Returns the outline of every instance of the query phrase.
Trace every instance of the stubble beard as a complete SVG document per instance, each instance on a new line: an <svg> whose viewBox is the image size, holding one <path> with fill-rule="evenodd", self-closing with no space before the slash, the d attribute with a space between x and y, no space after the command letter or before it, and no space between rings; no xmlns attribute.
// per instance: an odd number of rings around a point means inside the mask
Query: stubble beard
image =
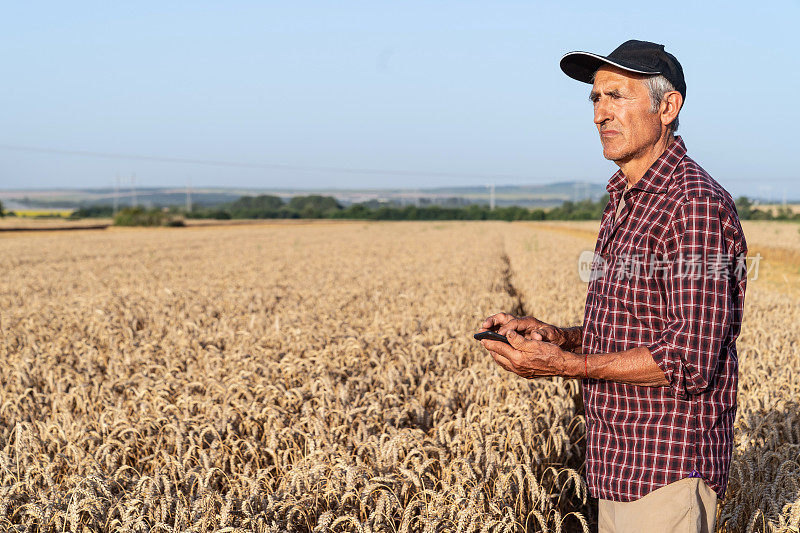
<svg viewBox="0 0 800 533"><path fill-rule="evenodd" d="M606 159L612 161L616 163L624 163L626 162L636 155L635 150L626 149L625 147L612 151L601 138L601 144L603 148L603 154Z"/></svg>

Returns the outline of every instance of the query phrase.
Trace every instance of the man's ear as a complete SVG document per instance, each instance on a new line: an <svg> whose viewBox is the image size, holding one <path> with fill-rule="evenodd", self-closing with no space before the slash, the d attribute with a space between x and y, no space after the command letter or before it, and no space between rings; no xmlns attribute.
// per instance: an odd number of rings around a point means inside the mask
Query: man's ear
<svg viewBox="0 0 800 533"><path fill-rule="evenodd" d="M667 125L673 122L678 115L683 103L683 98L678 91L673 91L666 93L661 103L660 109L660 113L662 124Z"/></svg>

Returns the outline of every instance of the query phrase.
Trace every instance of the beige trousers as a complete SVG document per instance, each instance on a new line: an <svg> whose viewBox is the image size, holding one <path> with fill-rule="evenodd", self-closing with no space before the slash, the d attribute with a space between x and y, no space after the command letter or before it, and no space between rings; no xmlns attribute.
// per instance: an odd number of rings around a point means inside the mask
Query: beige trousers
<svg viewBox="0 0 800 533"><path fill-rule="evenodd" d="M717 494L700 478L686 478L662 487L633 502L617 502L599 499L599 533L635 533L643 532L662 533L672 532L713 533L715 527Z"/></svg>

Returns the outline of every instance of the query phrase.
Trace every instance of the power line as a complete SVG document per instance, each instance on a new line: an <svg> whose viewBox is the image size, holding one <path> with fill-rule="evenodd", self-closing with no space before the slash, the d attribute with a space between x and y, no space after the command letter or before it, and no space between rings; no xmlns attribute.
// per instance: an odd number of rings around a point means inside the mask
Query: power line
<svg viewBox="0 0 800 533"><path fill-rule="evenodd" d="M135 174L133 174L130 179L130 183L132 196L132 205L134 208L138 207L138 198L136 188L136 179Z"/></svg>
<svg viewBox="0 0 800 533"><path fill-rule="evenodd" d="M119 205L119 197L120 181L120 177L118 173L115 177L114 195L113 202L113 213L115 217L118 211Z"/></svg>
<svg viewBox="0 0 800 533"><path fill-rule="evenodd" d="M40 147L0 144L0 149L10 151L103 158L159 162L235 168L252 168L297 171L322 172L334 172L354 174L375 174L397 176L419 176L457 178L495 179L520 180L533 180L530 176L494 174L480 174L453 172L427 171L408 171L404 170L346 167L294 165L267 163L243 163L227 161L158 156L77 150L68 150Z"/></svg>

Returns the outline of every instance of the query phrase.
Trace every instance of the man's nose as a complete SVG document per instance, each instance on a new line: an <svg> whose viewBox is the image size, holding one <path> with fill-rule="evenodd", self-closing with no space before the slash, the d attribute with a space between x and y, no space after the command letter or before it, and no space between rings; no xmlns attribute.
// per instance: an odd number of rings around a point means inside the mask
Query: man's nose
<svg viewBox="0 0 800 533"><path fill-rule="evenodd" d="M595 102L594 109L594 123L599 125L611 119L612 117L607 101L602 98Z"/></svg>

